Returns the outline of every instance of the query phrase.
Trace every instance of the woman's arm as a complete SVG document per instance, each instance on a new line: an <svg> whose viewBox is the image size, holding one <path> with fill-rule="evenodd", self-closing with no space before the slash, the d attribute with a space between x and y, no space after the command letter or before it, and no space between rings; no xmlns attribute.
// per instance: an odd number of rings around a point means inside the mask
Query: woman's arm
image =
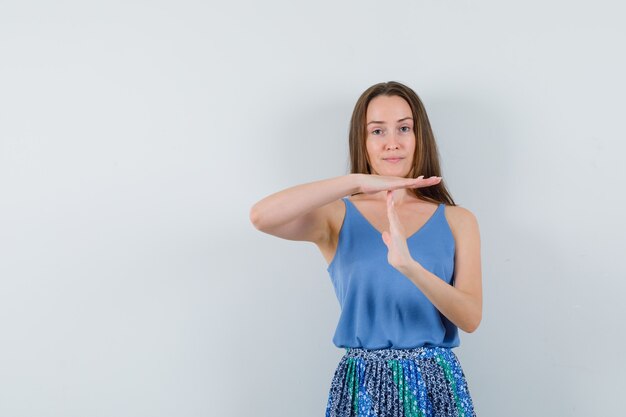
<svg viewBox="0 0 626 417"><path fill-rule="evenodd" d="M318 242L326 238L330 231L330 224L329 220L332 214L332 208L328 204L336 201L345 196L359 192L360 188L359 180L360 174L347 175L295 186L270 195L254 204L250 211L250 219L254 226L260 231L286 239L304 241Z"/></svg>
<svg viewBox="0 0 626 417"><path fill-rule="evenodd" d="M475 331L479 325L482 317L482 289L479 228L475 216L466 209L459 208L454 222L455 234L455 259L454 286L450 285L437 276L428 271L412 258L409 252L404 231L395 210L392 198L393 193L389 192L387 198L387 207L390 226L390 230L383 233L383 239L389 250L388 257L389 263L411 280L444 316L464 331L469 333Z"/></svg>
<svg viewBox="0 0 626 417"><path fill-rule="evenodd" d="M425 179L421 176L417 178L407 178L361 174L347 175L295 186L273 194L259 201L251 208L250 215L251 222L259 230L285 239L315 242L319 244L329 238L331 229L331 219L341 211L342 204L338 200L343 197L360 192L369 193L404 188L416 188L434 185L440 181L440 177L432 177Z"/></svg>

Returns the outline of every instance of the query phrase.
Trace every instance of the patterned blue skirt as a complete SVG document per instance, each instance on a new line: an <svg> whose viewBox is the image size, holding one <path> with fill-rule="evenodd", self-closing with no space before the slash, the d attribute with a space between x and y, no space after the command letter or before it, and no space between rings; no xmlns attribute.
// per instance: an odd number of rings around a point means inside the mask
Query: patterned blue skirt
<svg viewBox="0 0 626 417"><path fill-rule="evenodd" d="M475 417L473 405L463 371L457 357L450 348L434 347L421 347L410 349L383 349L371 350L360 348L347 348L336 370L331 385L325 417Z"/></svg>

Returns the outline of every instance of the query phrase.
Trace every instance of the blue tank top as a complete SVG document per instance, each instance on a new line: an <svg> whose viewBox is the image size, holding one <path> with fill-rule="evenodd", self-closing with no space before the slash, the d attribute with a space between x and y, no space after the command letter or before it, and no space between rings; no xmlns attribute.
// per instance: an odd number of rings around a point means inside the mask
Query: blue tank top
<svg viewBox="0 0 626 417"><path fill-rule="evenodd" d="M340 231L335 256L327 268L341 307L341 314L332 342L338 347L357 347L369 349L395 348L400 349L426 346L455 347L460 345L457 327L438 311L413 282L390 265L387 260L387 249L380 234L359 211L348 198L343 198L346 209L344 220ZM412 257L426 269L451 285L453 281L455 244L453 236L445 215L445 204L440 204L434 213L421 228L406 240Z"/></svg>

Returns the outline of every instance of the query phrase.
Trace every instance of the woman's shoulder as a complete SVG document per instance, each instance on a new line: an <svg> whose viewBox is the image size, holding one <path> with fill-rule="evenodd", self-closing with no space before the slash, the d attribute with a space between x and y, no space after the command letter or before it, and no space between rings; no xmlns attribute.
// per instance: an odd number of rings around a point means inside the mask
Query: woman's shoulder
<svg viewBox="0 0 626 417"><path fill-rule="evenodd" d="M476 217L473 212L466 208L458 205L451 205L445 204L446 216L454 217L456 219L462 220L475 219Z"/></svg>
<svg viewBox="0 0 626 417"><path fill-rule="evenodd" d="M455 237L459 233L468 229L478 228L478 222L476 217L472 211L464 207L456 205L457 206L445 204L445 216Z"/></svg>

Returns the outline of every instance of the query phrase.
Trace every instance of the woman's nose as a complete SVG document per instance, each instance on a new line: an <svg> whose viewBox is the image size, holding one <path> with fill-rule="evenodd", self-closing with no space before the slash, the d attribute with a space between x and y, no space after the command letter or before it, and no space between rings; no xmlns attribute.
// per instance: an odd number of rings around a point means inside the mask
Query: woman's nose
<svg viewBox="0 0 626 417"><path fill-rule="evenodd" d="M388 150L398 149L399 147L399 145L395 133L393 133L388 136L388 140L385 148Z"/></svg>

